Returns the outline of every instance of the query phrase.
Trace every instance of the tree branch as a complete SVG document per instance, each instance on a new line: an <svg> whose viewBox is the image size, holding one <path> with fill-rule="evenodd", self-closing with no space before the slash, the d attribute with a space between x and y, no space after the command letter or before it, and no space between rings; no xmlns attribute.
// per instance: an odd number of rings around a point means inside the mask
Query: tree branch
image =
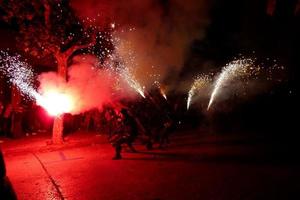
<svg viewBox="0 0 300 200"><path fill-rule="evenodd" d="M51 26L50 18L51 8L48 1L46 0L44 0L43 3L44 9L45 9L44 13L45 23L46 28L49 30Z"/></svg>
<svg viewBox="0 0 300 200"><path fill-rule="evenodd" d="M94 46L96 44L97 40L97 39L95 32L90 38L91 38L91 41L90 42L85 44L75 45L69 48L65 53L67 56L67 57L71 56L74 52L80 49L82 49Z"/></svg>

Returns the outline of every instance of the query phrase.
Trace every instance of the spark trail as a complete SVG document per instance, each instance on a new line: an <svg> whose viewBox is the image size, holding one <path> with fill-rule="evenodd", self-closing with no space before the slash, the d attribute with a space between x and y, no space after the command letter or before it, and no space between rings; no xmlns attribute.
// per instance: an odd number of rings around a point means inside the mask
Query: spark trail
<svg viewBox="0 0 300 200"><path fill-rule="evenodd" d="M28 97L33 100L40 98L40 95L33 86L34 74L31 68L26 62L22 61L21 60L21 56L19 55L10 55L6 52L2 51L0 51L0 71L8 78L10 83L11 83L18 87L18 88L22 93L22 94L27 96Z"/></svg>
<svg viewBox="0 0 300 200"><path fill-rule="evenodd" d="M197 76L192 85L191 88L188 93L187 107L187 111L188 110L192 102L192 99L196 93L199 93L203 88L207 86L211 79L210 78L208 75L200 75L198 76Z"/></svg>
<svg viewBox="0 0 300 200"><path fill-rule="evenodd" d="M165 100L167 100L166 90L164 85L162 85L157 79L155 82L154 80L153 86L157 87L158 88L160 93Z"/></svg>
<svg viewBox="0 0 300 200"><path fill-rule="evenodd" d="M48 91L42 95L34 88L34 79L35 75L33 71L31 66L27 63L21 60L21 55L9 55L9 53L0 50L0 72L4 74L8 78L10 83L14 84L19 89L21 93L37 103L39 105L45 108L50 115L59 115L63 113L70 112L71 108L72 108L71 99L69 96L53 89L53 91Z"/></svg>
<svg viewBox="0 0 300 200"><path fill-rule="evenodd" d="M143 98L145 98L144 89L139 83L134 76L129 70L127 67L123 67L125 68L121 68L118 70L121 77L127 82L129 86L139 93Z"/></svg>
<svg viewBox="0 0 300 200"><path fill-rule="evenodd" d="M208 111L215 99L224 87L231 81L235 78L246 76L249 76L249 74L253 73L253 68L250 66L253 66L254 62L254 60L250 59L238 59L240 60L235 60L227 64L222 70L222 71L216 80L214 84L214 88L211 94L210 100L207 109Z"/></svg>
<svg viewBox="0 0 300 200"><path fill-rule="evenodd" d="M108 73L116 74L118 78L119 78L125 81L129 86L131 88L134 90L144 98L145 98L145 87L141 85L135 76L133 72L133 69L138 66L136 66L135 53L129 49L125 53L120 46L122 46L124 42L126 42L115 36L111 35L112 38L111 41L116 49L110 53L108 61L104 64L106 68L111 72ZM120 80L115 81L120 83Z"/></svg>

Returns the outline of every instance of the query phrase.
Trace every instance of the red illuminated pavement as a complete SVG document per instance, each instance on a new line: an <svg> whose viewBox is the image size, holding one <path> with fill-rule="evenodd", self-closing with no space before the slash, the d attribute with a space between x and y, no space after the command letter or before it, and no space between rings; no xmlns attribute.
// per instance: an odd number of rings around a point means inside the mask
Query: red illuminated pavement
<svg viewBox="0 0 300 200"><path fill-rule="evenodd" d="M137 149L141 152L135 154L127 152L123 153L124 160L111 160L114 152L109 143L101 142L74 146L55 150L43 149L37 150L28 146L22 149L22 145L18 146L19 150L11 148L6 144L2 145L7 167L8 175L14 187L19 199L75 199L82 200L103 199L108 200L112 199L147 200L223 199L300 199L300 179L299 165L291 160L278 161L259 144L237 142L233 142L232 138L224 138L213 136L200 137L195 135L185 136L181 135L173 138L172 144L165 150L146 151L144 146L137 145ZM25 142L21 139L19 143Z"/></svg>

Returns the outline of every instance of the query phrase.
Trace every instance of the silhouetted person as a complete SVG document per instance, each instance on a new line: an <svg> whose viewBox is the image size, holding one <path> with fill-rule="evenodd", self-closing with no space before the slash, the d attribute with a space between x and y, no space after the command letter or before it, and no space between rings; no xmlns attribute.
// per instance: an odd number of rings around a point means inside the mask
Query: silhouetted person
<svg viewBox="0 0 300 200"><path fill-rule="evenodd" d="M159 142L159 148L164 148L165 146L166 145L170 143L169 139L169 135L173 132L175 128L174 125L175 127L173 120L170 119L172 118L167 117L165 121L164 120L163 129L160 135Z"/></svg>
<svg viewBox="0 0 300 200"><path fill-rule="evenodd" d="M3 130L3 117L4 105L2 101L0 101L0 134L2 134Z"/></svg>
<svg viewBox="0 0 300 200"><path fill-rule="evenodd" d="M3 129L4 135L11 137L12 136L11 133L11 120L13 109L11 104L10 104L6 105L6 106L4 110L3 117Z"/></svg>
<svg viewBox="0 0 300 200"><path fill-rule="evenodd" d="M136 152L135 148L132 145L138 134L137 124L136 123L134 118L127 113L129 112L125 109L122 109L121 111L122 117L120 123L120 128L112 138L112 142L114 147L115 147L115 152L116 154L114 158L112 159L122 159L121 153L122 147L123 144L127 144L129 148L130 148L132 152Z"/></svg>
<svg viewBox="0 0 300 200"><path fill-rule="evenodd" d="M17 199L16 195L10 182L7 176L6 175L6 171L5 164L2 152L1 153L1 149L0 152L0 199L3 200L13 200Z"/></svg>

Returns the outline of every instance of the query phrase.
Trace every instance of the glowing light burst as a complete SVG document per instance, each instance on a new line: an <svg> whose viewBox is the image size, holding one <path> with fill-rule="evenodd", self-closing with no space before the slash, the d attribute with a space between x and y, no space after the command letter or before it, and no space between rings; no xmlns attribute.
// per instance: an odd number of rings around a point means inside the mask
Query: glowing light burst
<svg viewBox="0 0 300 200"><path fill-rule="evenodd" d="M6 52L0 50L0 70L9 80L9 82L17 86L21 93L25 95L32 100L36 101L37 104L45 108L49 114L53 116L63 114L61 113L66 113L72 111L73 103L71 99L68 95L55 91L46 92L45 94L41 95L34 87L33 81L35 76L30 66L26 62L22 61L20 55L16 55L14 56L10 55Z"/></svg>
<svg viewBox="0 0 300 200"><path fill-rule="evenodd" d="M115 23L111 23L111 28L114 29L115 27Z"/></svg>
<svg viewBox="0 0 300 200"><path fill-rule="evenodd" d="M47 92L38 98L37 99L37 104L42 106L49 114L53 116L57 116L62 114L71 112L74 105L72 101L71 96L67 95L68 94L61 93L57 91L51 91Z"/></svg>
<svg viewBox="0 0 300 200"><path fill-rule="evenodd" d="M191 87L191 88L188 93L187 106L187 110L188 110L192 102L192 99L196 93L200 92L200 90L207 86L208 82L209 83L211 79L208 75L199 75L194 81Z"/></svg>
<svg viewBox="0 0 300 200"><path fill-rule="evenodd" d="M257 71L252 67L254 63L254 60L250 59L238 59L240 60L235 60L227 64L222 70L222 71L216 80L214 84L214 88L211 94L210 100L208 105L207 110L209 110L212 104L219 93L220 93L221 89L225 87L228 83L229 82L235 78L244 76L248 76L253 73Z"/></svg>

